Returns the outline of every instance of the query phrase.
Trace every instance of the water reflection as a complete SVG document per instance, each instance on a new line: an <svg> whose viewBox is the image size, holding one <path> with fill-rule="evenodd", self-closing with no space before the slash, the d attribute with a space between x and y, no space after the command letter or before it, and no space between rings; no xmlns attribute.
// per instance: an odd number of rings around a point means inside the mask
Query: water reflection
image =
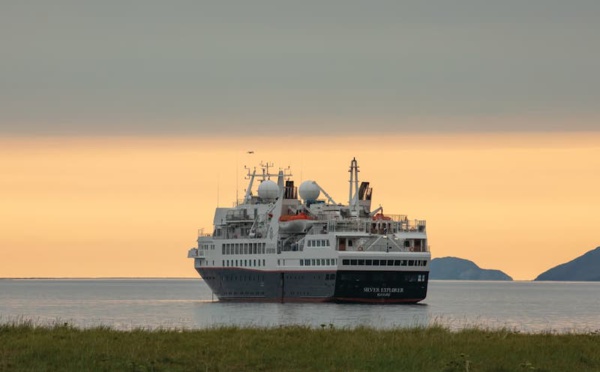
<svg viewBox="0 0 600 372"><path fill-rule="evenodd" d="M455 282L431 281L428 297L421 305L378 305L291 303L227 303L213 302L209 288L199 280L0 280L0 322L28 319L44 324L68 322L80 327L105 325L120 329L145 328L202 328L233 325L240 326L271 327L286 325L304 325L317 328L321 327L352 328L362 326L381 328L413 327L440 324L455 330L468 327L507 328L530 332L554 331L561 332L575 332L597 331L600 326L600 283L476 282Z"/></svg>

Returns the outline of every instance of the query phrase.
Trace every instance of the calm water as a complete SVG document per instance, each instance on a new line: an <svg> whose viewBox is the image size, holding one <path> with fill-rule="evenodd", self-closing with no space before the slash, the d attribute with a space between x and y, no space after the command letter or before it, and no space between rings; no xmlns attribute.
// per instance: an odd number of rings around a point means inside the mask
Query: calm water
<svg viewBox="0 0 600 372"><path fill-rule="evenodd" d="M268 327L299 324L317 327L332 324L337 327L354 327L362 325L378 328L421 326L437 323L456 329L473 326L492 328L506 327L529 332L555 331L560 332L583 332L600 330L600 283L487 282L431 281L427 299L418 305L278 304L221 303L212 301L211 292L200 279L132 279L112 280L0 280L0 323L29 318L37 323L68 322L80 327L105 325L120 329L143 328L204 328L219 325L235 325Z"/></svg>

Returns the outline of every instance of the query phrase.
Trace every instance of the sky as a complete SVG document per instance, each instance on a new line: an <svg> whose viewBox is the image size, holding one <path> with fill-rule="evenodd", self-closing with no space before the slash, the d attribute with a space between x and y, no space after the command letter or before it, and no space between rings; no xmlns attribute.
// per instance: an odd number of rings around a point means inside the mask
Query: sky
<svg viewBox="0 0 600 372"><path fill-rule="evenodd" d="M356 155L364 175L375 186L375 200L392 213L427 219L433 257L457 256L473 260L482 267L500 269L517 279L532 279L538 274L600 245L597 229L600 181L600 49L596 46L600 28L600 3L593 1L400 1L177 1L30 1L3 3L0 22L0 277L196 276L185 252L194 244L197 228L209 228L216 205L228 206L245 187L242 166L269 160L292 168L297 178L314 178L333 195L345 198L348 162Z"/></svg>

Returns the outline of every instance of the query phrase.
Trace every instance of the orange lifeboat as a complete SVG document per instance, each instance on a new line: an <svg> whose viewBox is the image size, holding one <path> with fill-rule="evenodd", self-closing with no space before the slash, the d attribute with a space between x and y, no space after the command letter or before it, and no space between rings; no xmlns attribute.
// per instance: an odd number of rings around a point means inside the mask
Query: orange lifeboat
<svg viewBox="0 0 600 372"><path fill-rule="evenodd" d="M304 213L300 213L295 215L282 215L279 219L279 225L281 230L285 232L295 233L305 231L313 222L314 218Z"/></svg>
<svg viewBox="0 0 600 372"><path fill-rule="evenodd" d="M379 213L374 216L373 215L373 220L376 221L388 221L392 220L392 218L384 215L383 213Z"/></svg>
<svg viewBox="0 0 600 372"><path fill-rule="evenodd" d="M313 218L308 215L304 213L298 213L300 214L292 215L282 215L279 219L280 222L294 221L297 220L313 220Z"/></svg>

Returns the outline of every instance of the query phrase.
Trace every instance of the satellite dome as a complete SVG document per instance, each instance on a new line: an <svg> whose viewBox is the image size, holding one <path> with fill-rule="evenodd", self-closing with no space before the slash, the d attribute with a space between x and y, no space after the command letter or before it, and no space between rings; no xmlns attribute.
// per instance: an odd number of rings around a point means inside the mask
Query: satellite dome
<svg viewBox="0 0 600 372"><path fill-rule="evenodd" d="M311 180L307 180L302 183L299 188L300 197L304 200L317 200L320 194L320 190L318 186Z"/></svg>
<svg viewBox="0 0 600 372"><path fill-rule="evenodd" d="M258 190L258 196L262 199L276 199L279 195L279 188L277 184L273 181L269 180L265 180L259 185Z"/></svg>

